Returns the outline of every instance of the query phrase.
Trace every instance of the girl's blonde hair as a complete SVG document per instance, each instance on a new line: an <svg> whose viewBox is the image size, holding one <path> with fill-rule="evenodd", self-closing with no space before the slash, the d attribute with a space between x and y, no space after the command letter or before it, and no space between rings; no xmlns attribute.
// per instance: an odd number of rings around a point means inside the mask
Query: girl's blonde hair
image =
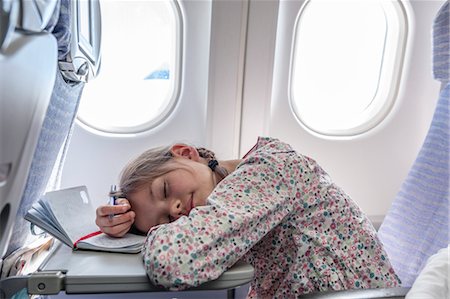
<svg viewBox="0 0 450 299"><path fill-rule="evenodd" d="M159 147L157 148L149 149L127 164L123 169L120 175L119 188L119 194L114 195L125 198L130 194L135 192L143 186L151 182L156 178L172 170L168 162L172 159L172 155L170 152L170 147Z"/></svg>
<svg viewBox="0 0 450 299"><path fill-rule="evenodd" d="M152 182L157 178L177 168L174 164L169 163L173 157L173 156L170 150L172 146L167 146L150 149L144 152L125 166L120 175L119 190L110 194L111 196L124 197L137 191L143 186ZM197 148L200 157L204 158L208 162L216 160L215 154L210 150L203 148ZM227 170L219 165L211 168L211 169L218 174L219 181L228 175Z"/></svg>

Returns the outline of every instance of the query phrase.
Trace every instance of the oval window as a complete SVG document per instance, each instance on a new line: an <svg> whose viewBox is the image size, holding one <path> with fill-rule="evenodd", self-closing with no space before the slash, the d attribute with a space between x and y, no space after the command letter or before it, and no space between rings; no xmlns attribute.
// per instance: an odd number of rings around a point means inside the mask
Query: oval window
<svg viewBox="0 0 450 299"><path fill-rule="evenodd" d="M381 122L392 108L397 92L406 39L406 17L400 1L373 0L321 1L309 0L300 11L296 23L291 69L290 94L291 106L300 123L314 132L326 136L351 136L366 132Z"/></svg>
<svg viewBox="0 0 450 299"><path fill-rule="evenodd" d="M175 1L101 1L102 28L101 63L101 70L96 79L86 84L82 96L78 113L78 119L88 127L101 131L111 133L135 133L144 131L154 127L167 117L176 103L180 84L180 74L182 38L181 29L181 16L178 5Z"/></svg>

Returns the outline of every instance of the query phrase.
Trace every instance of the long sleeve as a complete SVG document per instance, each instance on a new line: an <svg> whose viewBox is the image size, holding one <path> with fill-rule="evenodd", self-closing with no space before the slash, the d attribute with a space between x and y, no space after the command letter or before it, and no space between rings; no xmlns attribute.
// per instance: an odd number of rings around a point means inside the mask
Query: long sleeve
<svg viewBox="0 0 450 299"><path fill-rule="evenodd" d="M245 159L234 172L222 181L215 189L209 198L210 205L196 208L192 210L189 216L185 216L172 223L160 226L149 233L143 253L145 266L149 277L153 283L175 290L185 289L215 279L235 263L291 212L295 203L291 195L295 181L283 176L283 170L290 157L296 156L295 152L283 145L277 145L282 148L274 148L271 154L263 154ZM283 155L273 155L277 151L282 151Z"/></svg>

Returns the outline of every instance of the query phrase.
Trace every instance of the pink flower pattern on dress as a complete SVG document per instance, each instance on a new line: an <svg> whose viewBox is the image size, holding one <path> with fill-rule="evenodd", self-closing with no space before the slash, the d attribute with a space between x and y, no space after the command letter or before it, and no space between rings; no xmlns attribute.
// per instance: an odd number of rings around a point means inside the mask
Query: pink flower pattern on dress
<svg viewBox="0 0 450 299"><path fill-rule="evenodd" d="M249 290L248 298L294 298L301 294L317 291L400 286L400 282L392 267L371 223L355 203L337 186L330 179L326 172L311 158L298 154L287 144L276 139L260 137L256 145L244 158L235 171L218 184L208 199L209 205L193 209L189 215L169 224L160 225L150 230L143 251L144 264L149 277L154 284L174 290L182 290L215 279L240 259L253 265L256 273Z"/></svg>

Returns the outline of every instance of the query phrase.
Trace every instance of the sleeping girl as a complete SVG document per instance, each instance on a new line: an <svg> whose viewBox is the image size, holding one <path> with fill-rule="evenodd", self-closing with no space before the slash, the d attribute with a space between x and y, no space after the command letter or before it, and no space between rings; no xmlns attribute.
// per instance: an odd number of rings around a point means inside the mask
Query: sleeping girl
<svg viewBox="0 0 450 299"><path fill-rule="evenodd" d="M318 291L399 286L400 282L394 271L370 221L344 191L332 182L327 173L312 159L298 153L289 145L273 138L259 138L255 146L241 159L235 160L217 161L213 152L185 144L177 144L167 147L148 150L127 165L122 172L118 191L114 194L120 197L116 206L105 205L98 207L96 223L104 233L119 237L130 231L137 231L147 235L143 251L144 264L150 280L155 284L174 290L183 290L217 278L240 259L254 266L255 275L250 287L248 298L294 298L301 294ZM112 219L109 214L117 214Z"/></svg>

